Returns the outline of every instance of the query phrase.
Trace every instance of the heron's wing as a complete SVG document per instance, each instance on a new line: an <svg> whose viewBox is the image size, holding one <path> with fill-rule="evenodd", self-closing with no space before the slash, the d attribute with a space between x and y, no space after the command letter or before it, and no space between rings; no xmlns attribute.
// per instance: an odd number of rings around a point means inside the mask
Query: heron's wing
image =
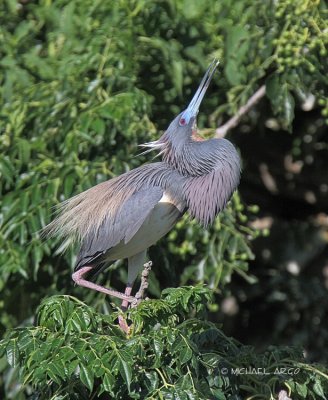
<svg viewBox="0 0 328 400"><path fill-rule="evenodd" d="M91 232L83 241L77 260L75 270L87 265L97 263L102 255L122 241L127 244L137 232L150 213L163 196L164 190L159 187L147 187L136 192L124 202L115 216L106 218L96 232Z"/></svg>

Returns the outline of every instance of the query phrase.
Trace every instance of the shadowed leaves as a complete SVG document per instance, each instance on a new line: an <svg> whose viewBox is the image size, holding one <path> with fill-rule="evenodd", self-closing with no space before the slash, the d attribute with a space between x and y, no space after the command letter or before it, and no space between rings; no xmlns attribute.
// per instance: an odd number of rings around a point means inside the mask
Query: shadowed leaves
<svg viewBox="0 0 328 400"><path fill-rule="evenodd" d="M14 329L0 344L0 356L6 355L8 362L14 367L19 369L25 384L30 384L40 400L58 396L75 396L78 392L82 400L105 393L118 398L148 399L155 398L207 399L211 398L230 399L234 396L256 395L260 399L266 399L273 395L278 387L291 388L294 399L307 399L310 393L323 398L323 394L328 387L326 372L305 364L300 351L290 348L272 348L262 354L255 354L253 349L225 336L215 325L200 318L204 313L211 294L204 286L165 289L161 300L143 301L138 307L128 312L127 317L132 324L130 336L126 336L117 326L118 312L107 315L100 314L75 298L67 296L54 296L43 302L38 310L38 322L37 326ZM253 376L251 381L246 375L234 372L234 368L250 368L268 369L269 375ZM299 368L299 375L274 374L275 366Z"/></svg>

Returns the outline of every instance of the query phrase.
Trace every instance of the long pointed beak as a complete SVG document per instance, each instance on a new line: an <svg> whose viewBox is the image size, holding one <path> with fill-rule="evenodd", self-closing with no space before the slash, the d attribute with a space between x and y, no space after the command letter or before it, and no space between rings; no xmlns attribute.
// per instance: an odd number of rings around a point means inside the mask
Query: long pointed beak
<svg viewBox="0 0 328 400"><path fill-rule="evenodd" d="M196 117L201 103L203 99L209 85L212 79L214 73L219 63L219 60L214 59L208 68L196 92L186 110L182 113L179 124L182 126L188 124L192 117Z"/></svg>

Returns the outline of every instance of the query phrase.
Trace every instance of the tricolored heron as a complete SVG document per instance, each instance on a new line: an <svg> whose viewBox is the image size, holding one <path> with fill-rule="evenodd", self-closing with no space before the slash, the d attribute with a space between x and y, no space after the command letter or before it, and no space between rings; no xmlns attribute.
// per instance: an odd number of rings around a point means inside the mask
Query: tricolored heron
<svg viewBox="0 0 328 400"><path fill-rule="evenodd" d="M146 164L105 182L101 183L66 201L62 205L60 214L48 227L49 234L58 234L62 236L72 236L80 241L81 245L72 279L79 285L122 299L122 308L126 309L136 299L131 294L133 283L146 261L147 249L168 233L186 211L202 225L207 226L212 223L217 215L224 207L238 185L240 176L240 159L234 146L226 139L195 140L193 133L196 129L196 119L200 105L219 62L214 60L207 70L196 92L187 108L175 117L163 135L156 141L144 144L148 150L158 150L163 161ZM127 285L124 293L109 289L92 282L92 278L118 260L128 258L128 274ZM126 332L127 328L125 320L120 318L120 325Z"/></svg>

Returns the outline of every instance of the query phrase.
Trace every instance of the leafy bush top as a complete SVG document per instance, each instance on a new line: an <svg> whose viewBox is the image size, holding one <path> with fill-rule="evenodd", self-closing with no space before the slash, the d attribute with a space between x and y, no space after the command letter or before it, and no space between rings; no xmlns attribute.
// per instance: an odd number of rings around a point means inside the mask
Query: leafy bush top
<svg viewBox="0 0 328 400"><path fill-rule="evenodd" d="M211 297L211 292L202 286L165 289L160 300L147 300L128 312L127 317L131 324L131 333L127 338L117 325L118 311L109 315L102 315L75 298L68 296L54 296L44 301L39 308L36 327L14 329L0 347L0 354L6 351L10 365L20 367L22 379L25 385L33 385L35 399L88 399L92 398L139 399L240 399L245 398L274 399L280 389L284 389L291 393L293 400L304 399L325 399L324 393L328 391L328 371L306 364L300 349L272 347L262 354L256 354L253 349L225 336L216 325L204 320L206 305Z"/></svg>

